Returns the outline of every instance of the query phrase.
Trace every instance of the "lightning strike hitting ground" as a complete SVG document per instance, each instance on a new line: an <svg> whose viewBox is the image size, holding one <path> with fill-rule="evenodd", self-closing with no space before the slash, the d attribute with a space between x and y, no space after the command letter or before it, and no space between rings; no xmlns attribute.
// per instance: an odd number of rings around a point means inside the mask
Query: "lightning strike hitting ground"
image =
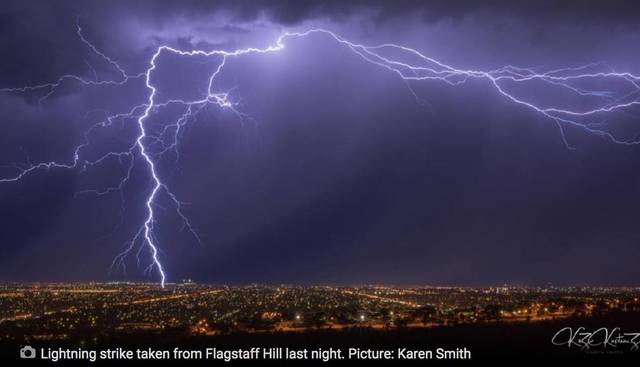
<svg viewBox="0 0 640 367"><path fill-rule="evenodd" d="M53 82L24 87L2 88L0 92L11 93L41 92L40 103L53 96L64 83L78 83L87 87L118 86L142 81L148 90L147 100L126 112L107 116L104 120L89 127L69 162L50 161L31 164L26 167L16 167L16 175L0 178L0 183L16 182L37 171L57 168L85 170L111 159L116 159L126 166L126 173L116 186L77 192L103 195L114 192L121 192L130 179L138 158L143 162L152 184L145 198L146 215L132 239L126 243L124 250L116 256L112 264L113 269L124 269L126 256L137 249L136 255L139 264L142 249L148 250L150 261L145 272L157 272L162 288L167 280L155 232L157 224L156 213L159 197L164 194L173 205L186 230L200 243L200 237L183 212L183 204L158 175L157 158L170 151L179 156L178 149L182 128L206 106L213 105L232 111L241 118L248 117L238 109L238 104L231 99L229 92L216 91L216 80L230 60L249 54L268 54L282 51L288 38L299 38L312 42L320 37L325 37L348 49L367 63L377 66L382 70L394 73L411 87L411 83L428 82L443 82L450 86L459 86L472 79L486 80L491 88L509 101L556 123L565 146L570 147L565 136L565 128L572 126L616 144L629 145L640 144L638 137L628 139L616 137L605 120L615 113L625 113L640 103L640 76L625 72L617 72L602 64L589 64L540 72L533 68L521 68L509 65L490 71L460 69L427 56L414 49L395 44L368 46L351 42L326 29L313 29L302 32L285 32L269 47L237 49L233 51L217 50L181 50L165 45L158 47L150 58L147 70L137 74L129 74L115 61L95 47L83 34L82 28L78 25L77 34L81 41L117 73L116 79L99 80L94 72L94 80L71 74L63 75ZM209 78L207 92L201 99L157 101L157 89L152 83L152 75L156 72L158 58L165 53L188 57L215 57L221 60ZM83 152L90 145L92 132L107 127L117 120L137 121L138 135L133 144L126 150L109 152L94 160L83 159ZM532 97L526 98L515 91L539 82L555 90L562 90L584 99L582 108L567 106L543 106ZM168 124L160 131L151 131L146 123L149 117L160 109L171 105L182 105L185 111L175 122ZM610 86L609 90L592 89L586 86L594 82Z"/></svg>

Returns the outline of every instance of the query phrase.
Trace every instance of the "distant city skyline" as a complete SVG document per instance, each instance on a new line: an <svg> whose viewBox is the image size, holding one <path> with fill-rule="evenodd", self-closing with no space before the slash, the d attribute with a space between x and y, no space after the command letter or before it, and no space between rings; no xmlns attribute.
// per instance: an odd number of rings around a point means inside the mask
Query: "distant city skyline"
<svg viewBox="0 0 640 367"><path fill-rule="evenodd" d="M231 361L244 347L253 350L251 359L288 359L277 350L298 350L302 353L324 350L327 359L329 347L334 360L341 359L341 353L350 353L349 359L378 360L382 354L408 360L414 352L433 350L465 351L465 359L514 358L540 359L565 357L574 359L593 358L592 353L614 353L616 358L636 358L639 341L636 333L640 311L640 288L531 288L513 287L481 288L459 287L399 287L377 286L347 287L315 286L260 286L228 287L201 285L191 283L161 287L156 283L109 284L105 283L64 283L52 284L0 283L0 299L4 300L0 313L0 351L6 359L26 358L20 353L26 348L35 348L38 360L61 361L67 360L146 359L145 353L155 353L157 358L179 360L192 353L204 353L204 348L215 348L219 360ZM585 331L599 330L593 344L581 338L572 339L573 330ZM605 349L599 342L603 336L612 335ZM260 348L270 351L260 356Z"/></svg>

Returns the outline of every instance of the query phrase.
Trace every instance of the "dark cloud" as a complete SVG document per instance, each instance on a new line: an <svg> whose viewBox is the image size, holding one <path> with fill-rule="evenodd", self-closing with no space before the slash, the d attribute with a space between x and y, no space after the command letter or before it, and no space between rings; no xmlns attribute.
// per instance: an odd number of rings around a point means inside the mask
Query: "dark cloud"
<svg viewBox="0 0 640 367"><path fill-rule="evenodd" d="M377 0L353 0L349 1L331 0L312 0L308 1L282 0L262 1L258 0L238 1L209 1L203 0L181 1L162 0L164 1L152 1L153 6L148 6L143 2L139 2L131 9L132 13L148 13L150 9L153 16L161 17L182 14L197 16L220 10L230 11L237 19L253 20L262 15L266 15L275 22L289 25L317 17L327 17L339 20L349 16L368 14L381 21L400 18L418 14L426 21L432 22L444 19L460 19L470 15L480 14L484 17L520 16L533 21L569 21L587 24L595 22L606 22L615 21L634 24L640 15L640 7L633 2L618 0L609 1L587 0L582 1L578 0L565 1L559 0L528 0L520 1L498 0L477 1L471 0L454 1L442 0L399 0L395 1Z"/></svg>
<svg viewBox="0 0 640 367"><path fill-rule="evenodd" d="M230 16L229 22L248 22L263 17L276 24L291 26L309 20L324 18L340 21L352 17L376 23L392 22L415 17L427 23L445 20L461 21L470 17L487 24L499 24L501 20L516 17L527 22L550 27L563 22L575 27L600 25L615 29L624 26L636 27L640 16L640 7L635 2L621 1L508 1L504 0L482 1L417 1L412 0L398 1L371 0L353 1L306 1L284 0L262 1L208 1L200 0L178 1L165 0L125 1L66 1L28 2L12 0L4 2L0 12L0 48L11 54L11 58L4 58L1 63L0 86L32 84L38 81L53 80L60 75L81 70L86 73L92 73L86 63L93 61L90 52L74 37L76 20L84 21L86 34L100 48L125 61L135 62L139 49L123 49L116 44L133 35L125 28L125 20L136 19L152 29L159 30L178 19L185 18L197 22L211 22L214 14L224 13ZM218 31L230 34L246 32L241 25L223 23ZM98 62L91 66L103 71L105 67ZM190 35L178 35L180 41L184 41ZM71 59L60 55L75 55ZM44 64L39 60L48 60Z"/></svg>

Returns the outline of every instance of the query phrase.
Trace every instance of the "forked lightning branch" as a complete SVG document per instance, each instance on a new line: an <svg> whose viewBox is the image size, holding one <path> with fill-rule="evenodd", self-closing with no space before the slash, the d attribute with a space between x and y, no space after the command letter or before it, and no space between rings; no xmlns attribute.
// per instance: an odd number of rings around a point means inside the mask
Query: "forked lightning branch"
<svg viewBox="0 0 640 367"><path fill-rule="evenodd" d="M323 39L329 39L359 57L362 62L374 65L382 72L393 73L407 84L410 93L415 93L412 87L417 83L432 83L443 88L461 88L470 80L485 80L488 88L510 102L555 124L562 142L572 149L565 133L568 129L577 129L619 145L635 145L640 143L640 138L620 136L613 133L617 118L639 106L640 76L630 73L617 71L602 63L545 70L508 65L489 70L459 68L426 55L415 49L391 43L370 46L350 41L331 31L324 29L314 29L298 32L285 32L269 45L230 50L181 49L166 45L159 46L149 57L146 70L131 73L91 43L78 24L77 31L78 38L115 73L116 78L103 80L85 77L79 74L62 75L56 80L34 85L3 87L0 92L13 94L38 93L40 102L54 97L59 88L73 83L89 89L110 86L121 87L130 83L143 83L147 91L146 99L89 127L84 134L85 139L75 147L74 154L65 161L50 161L34 162L25 167L16 165L16 173L0 179L0 183L18 185L24 177L53 169L77 170L83 172L115 160L125 166L124 174L118 178L118 185L82 191L98 195L105 195L123 190L129 184L133 171L144 170L148 175L150 184L143 197L146 214L139 219L139 226L122 251L115 256L112 266L116 269L123 267L125 259L133 253L138 259L146 253L146 273L155 273L163 287L168 278L167 268L171 262L161 256L160 247L165 245L156 230L163 224L156 215L161 197L169 200L183 225L198 242L202 240L189 220L179 198L165 182L158 167L161 157L169 152L177 152L184 127L206 106L229 110L243 118L247 117L229 91L219 89L218 82L227 65L248 54L260 54L265 58L274 53L285 52L288 39L297 38L311 43ZM191 100L179 99L161 100L152 81L163 58L167 53L186 58L209 57L219 60L215 69L208 77L207 90L197 98ZM110 151L96 159L86 158L95 131L107 127L120 118L137 123L137 137L127 149ZM148 128L149 117L163 112L162 108L171 105L180 106L184 111L177 119L169 123L160 132ZM533 85L541 83L550 90L571 95L580 100L578 104L560 103L556 105L539 103L542 96Z"/></svg>

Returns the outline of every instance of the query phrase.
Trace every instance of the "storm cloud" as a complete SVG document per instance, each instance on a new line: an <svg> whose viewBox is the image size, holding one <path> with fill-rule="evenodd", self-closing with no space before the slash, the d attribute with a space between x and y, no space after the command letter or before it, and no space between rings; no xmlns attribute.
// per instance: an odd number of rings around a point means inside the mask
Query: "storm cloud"
<svg viewBox="0 0 640 367"><path fill-rule="evenodd" d="M638 266L640 230L637 223L640 194L639 147L618 145L575 129L567 128L566 137L577 150L567 149L555 123L507 101L480 80L454 87L440 83L424 83L411 90L392 73L384 72L326 38L316 37L288 42L286 52L237 58L228 64L216 87L229 91L249 119L209 106L186 126L177 154L157 159L160 174L184 204L184 211L203 238L201 246L185 231L166 197L159 207L158 240L170 280L185 278L217 283L286 282L308 283L499 284L634 284L640 273ZM284 29L301 30L321 26L368 45L396 41L458 67L490 70L506 65L553 68L596 62L637 74L640 8L631 2L577 1L81 1L20 2L7 1L0 11L0 89L40 84L70 73L97 80L118 79L117 71L81 42L76 32L79 24L85 37L132 75L144 72L159 44L184 49L225 49L272 44ZM49 169L31 174L19 183L0 184L0 280L80 280L151 279L142 274L149 255L142 251L143 267L137 267L135 255L127 260L127 271L109 271L112 260L136 233L144 216L144 196L150 187L141 157L124 191L107 195L77 194L84 190L116 185L127 169L127 163L115 161L91 171ZM0 164L3 177L33 163L51 160L70 162L76 146L86 140L86 130L109 113L124 113L149 98L142 78L120 87L88 87L69 81L42 102L43 90L0 94ZM160 99L191 97L201 92L220 59L168 57L160 57L154 77ZM112 149L125 150L137 137L136 119L122 119L91 134L87 158L95 158ZM152 115L148 123L157 130L179 117L181 110L166 109ZM634 114L617 127L628 135L637 134Z"/></svg>

